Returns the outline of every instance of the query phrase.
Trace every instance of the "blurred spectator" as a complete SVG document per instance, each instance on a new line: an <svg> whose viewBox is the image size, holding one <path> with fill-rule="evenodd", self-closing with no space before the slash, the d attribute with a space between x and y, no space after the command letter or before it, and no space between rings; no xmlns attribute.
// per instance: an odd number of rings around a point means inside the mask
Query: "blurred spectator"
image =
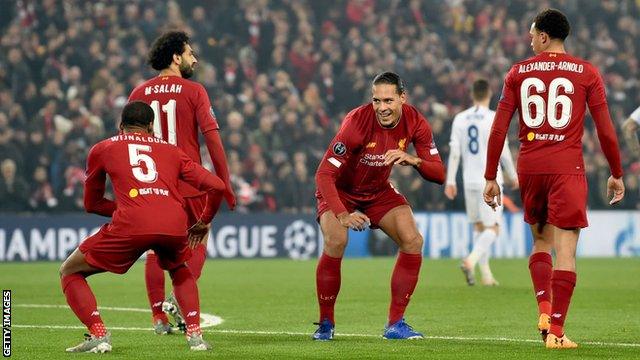
<svg viewBox="0 0 640 360"><path fill-rule="evenodd" d="M35 169L33 177L35 182L32 184L31 191L31 196L29 200L29 204L33 210L40 211L47 211L55 208L58 204L58 202L54 195L52 185L48 182L47 173L45 167L40 166Z"/></svg>
<svg viewBox="0 0 640 360"><path fill-rule="evenodd" d="M17 174L16 162L11 159L6 159L0 163L0 172L1 176L0 181L0 203L0 210L7 211L20 212L28 209L29 188L23 177Z"/></svg>

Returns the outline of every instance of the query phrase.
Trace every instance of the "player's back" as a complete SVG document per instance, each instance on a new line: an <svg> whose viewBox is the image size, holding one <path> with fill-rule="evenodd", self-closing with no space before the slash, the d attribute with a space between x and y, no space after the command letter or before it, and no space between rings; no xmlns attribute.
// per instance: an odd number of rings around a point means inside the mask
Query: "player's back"
<svg viewBox="0 0 640 360"><path fill-rule="evenodd" d="M200 147L198 137L198 128L204 133L208 131L218 129L218 125L212 110L211 104L205 89L201 84L183 78L179 76L158 76L148 80L134 89L129 97L129 101L140 100L150 105L154 112L154 136L182 149L195 163L201 164ZM180 189L184 196L193 196L202 194L188 184L181 182Z"/></svg>
<svg viewBox="0 0 640 360"><path fill-rule="evenodd" d="M604 87L598 71L589 63L581 59L562 53L545 52L514 65L508 75L505 83L513 95L513 100L518 109L520 120L519 138L522 144L518 160L518 169L519 173L540 174L579 174L584 172L581 140L583 133L584 116L587 104L592 107L606 102Z"/></svg>
<svg viewBox="0 0 640 360"><path fill-rule="evenodd" d="M483 189L485 181L483 177L486 161L487 145L495 112L484 106L474 106L457 114L453 121L452 130L452 146L457 146L459 147L463 170L463 182L465 188L478 189ZM498 172L498 182L502 182L502 174L499 167Z"/></svg>
<svg viewBox="0 0 640 360"><path fill-rule="evenodd" d="M178 190L178 181L181 175L182 163L184 155L173 146L150 135L137 133L118 135L102 141L94 146L89 157L88 172L90 177L92 171L104 171L110 178L113 186L117 207L108 229L115 233L132 235L149 234L184 235L187 227L187 218L183 206L183 199Z"/></svg>

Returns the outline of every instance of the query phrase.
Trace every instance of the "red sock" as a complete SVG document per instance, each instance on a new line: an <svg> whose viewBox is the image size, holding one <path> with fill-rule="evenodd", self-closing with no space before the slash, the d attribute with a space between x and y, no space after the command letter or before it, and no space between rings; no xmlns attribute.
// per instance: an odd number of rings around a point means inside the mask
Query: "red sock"
<svg viewBox="0 0 640 360"><path fill-rule="evenodd" d="M61 286L68 304L73 311L82 323L88 328L92 335L99 337L106 335L106 329L97 309L97 305L95 297L88 284L84 276L78 273L72 274L61 277Z"/></svg>
<svg viewBox="0 0 640 360"><path fill-rule="evenodd" d="M342 258L335 258L323 253L318 262L316 272L316 280L317 294L320 311L320 321L327 319L333 324L335 324L334 315L334 307L340 289L341 281L341 264Z"/></svg>
<svg viewBox="0 0 640 360"><path fill-rule="evenodd" d="M203 244L199 244L192 250L192 257L187 261L187 265L196 281L198 280L201 275L202 270L206 259L206 246Z"/></svg>
<svg viewBox="0 0 640 360"><path fill-rule="evenodd" d="M169 323L166 315L162 310L162 304L165 299L165 277L164 272L160 266L157 257L155 253L148 253L145 264L145 280L148 298L151 308L153 319L153 321L161 320L165 323Z"/></svg>
<svg viewBox="0 0 640 360"><path fill-rule="evenodd" d="M170 271L175 296L187 326L187 335L194 333L200 333L200 317L199 296L196 282L191 272L186 266L183 265Z"/></svg>
<svg viewBox="0 0 640 360"><path fill-rule="evenodd" d="M550 332L558 337L564 336L563 327L571 300L571 299L576 282L576 273L571 271L558 270L554 270L551 281L551 285L553 293L551 317L551 323Z"/></svg>
<svg viewBox="0 0 640 360"><path fill-rule="evenodd" d="M538 252L530 255L529 264L530 273L538 306L539 314L544 313L550 315L551 313L551 297L552 299L551 279L553 268L551 254L544 252Z"/></svg>
<svg viewBox="0 0 640 360"><path fill-rule="evenodd" d="M389 324L392 324L402 319L403 315L413 293L418 281L422 258L422 254L410 254L399 251L391 280L391 302L389 310Z"/></svg>

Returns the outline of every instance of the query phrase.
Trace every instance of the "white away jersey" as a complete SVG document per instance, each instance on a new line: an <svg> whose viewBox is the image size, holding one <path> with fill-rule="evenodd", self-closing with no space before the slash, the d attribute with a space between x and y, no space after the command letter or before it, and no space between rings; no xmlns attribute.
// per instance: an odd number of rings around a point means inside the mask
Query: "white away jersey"
<svg viewBox="0 0 640 360"><path fill-rule="evenodd" d="M450 143L450 152L447 176L447 185L455 185L458 165L462 157L463 177L464 187L468 189L483 189L485 184L484 176L487 153L487 147L495 112L486 107L474 106L457 114L453 120ZM511 178L517 178L516 171L507 142L506 140L501 157L501 162ZM502 171L499 166L496 180L499 184L503 183Z"/></svg>

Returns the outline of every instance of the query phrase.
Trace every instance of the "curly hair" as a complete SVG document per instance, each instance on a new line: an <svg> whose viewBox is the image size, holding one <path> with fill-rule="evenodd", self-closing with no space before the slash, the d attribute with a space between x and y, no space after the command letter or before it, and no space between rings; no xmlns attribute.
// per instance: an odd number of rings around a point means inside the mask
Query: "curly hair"
<svg viewBox="0 0 640 360"><path fill-rule="evenodd" d="M170 31L157 38L154 42L148 56L148 62L153 69L160 71L169 67L173 59L174 54L180 55L184 52L186 44L190 43L189 35L182 31Z"/></svg>
<svg viewBox="0 0 640 360"><path fill-rule="evenodd" d="M556 9L545 9L534 18L535 27L538 31L547 33L552 38L559 39L564 41L570 32L570 25L568 19L563 13Z"/></svg>
<svg viewBox="0 0 640 360"><path fill-rule="evenodd" d="M122 111L121 118L121 124L124 126L147 126L154 121L154 113L152 109L149 105L142 101L133 101L127 104L126 104Z"/></svg>

